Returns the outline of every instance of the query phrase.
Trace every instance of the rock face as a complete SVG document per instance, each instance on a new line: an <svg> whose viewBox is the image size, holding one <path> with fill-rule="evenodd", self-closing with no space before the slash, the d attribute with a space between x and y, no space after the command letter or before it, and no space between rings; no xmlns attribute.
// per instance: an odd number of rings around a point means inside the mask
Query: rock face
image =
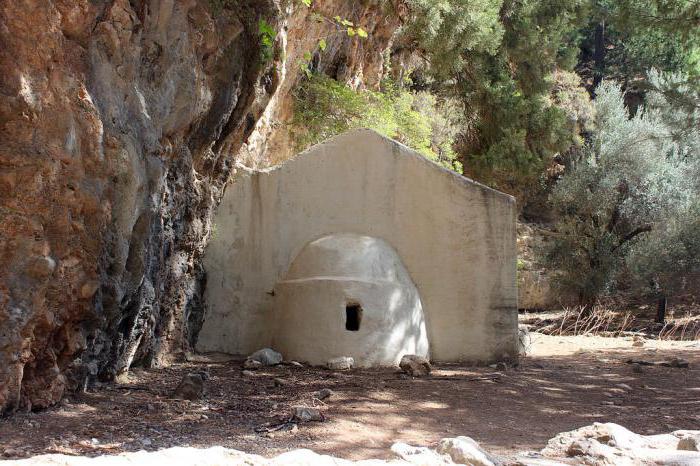
<svg viewBox="0 0 700 466"><path fill-rule="evenodd" d="M45 407L57 401L66 390L97 378L110 379L135 364L155 366L169 363L191 347L200 327L203 313L201 295L205 280L200 258L211 232L211 217L237 161L262 167L268 160L266 141L274 137L275 121L290 113L291 91L300 74L298 60L324 37L329 42L322 60L317 60L317 69L356 85L379 80L383 53L400 19L372 3L361 6L350 0L316 1L312 10L296 2L254 0L25 0L0 3L0 221L0 412ZM371 46L362 47L328 23L315 21L312 14L339 15L363 25L373 38ZM277 31L272 48L261 45L259 25L261 20Z"/></svg>

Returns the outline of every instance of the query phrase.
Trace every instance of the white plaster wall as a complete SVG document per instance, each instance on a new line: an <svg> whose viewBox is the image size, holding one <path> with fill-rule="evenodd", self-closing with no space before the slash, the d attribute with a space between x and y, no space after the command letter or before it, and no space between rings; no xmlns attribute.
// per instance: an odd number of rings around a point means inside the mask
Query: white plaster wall
<svg viewBox="0 0 700 466"><path fill-rule="evenodd" d="M431 356L436 360L486 362L517 355L517 316L515 214L514 199L440 167L411 150L370 130L359 130L347 133L314 147L285 164L263 172L243 173L229 186L215 218L216 234L207 249L205 265L208 275L206 298L209 308L198 342L198 350L247 354L271 343L274 326L272 291L301 249L312 240L334 233L356 233L383 239L397 251L419 292L426 319Z"/></svg>
<svg viewBox="0 0 700 466"><path fill-rule="evenodd" d="M274 331L272 345L287 358L316 365L325 364L329 359L342 356L352 356L357 367L396 366L404 354L415 354L428 357L429 352L426 325L418 292L396 252L383 240L360 235L343 233L324 237L307 244L294 260L286 277L275 288L273 319ZM346 306L350 303L360 304L363 311L358 331L346 331Z"/></svg>

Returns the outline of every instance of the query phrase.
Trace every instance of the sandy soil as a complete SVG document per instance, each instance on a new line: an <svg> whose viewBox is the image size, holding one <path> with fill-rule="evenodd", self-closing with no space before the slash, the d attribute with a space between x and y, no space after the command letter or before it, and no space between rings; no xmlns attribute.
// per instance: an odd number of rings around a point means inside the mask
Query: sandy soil
<svg viewBox="0 0 700 466"><path fill-rule="evenodd" d="M0 448L7 457L31 456L44 453L100 454L183 445L202 447L219 445L268 456L299 447L352 459L389 457L388 449L395 440L429 446L445 436L469 435L496 454L511 455L524 450L540 450L553 435L598 421L615 422L641 434L655 434L681 429L700 429L700 342L647 342L644 348L633 347L631 339L592 337L555 337L533 334L532 354L517 367L503 371L454 365L439 365L429 379L408 379L391 369L336 373L321 369L280 366L258 371L253 377L241 375L241 361L191 362L160 370L134 372L127 381L70 397L57 407L38 413L23 413L0 421ZM292 406L318 406L325 414L326 422L302 424L295 432L255 433L256 427L286 418ZM209 394L203 401L191 402L167 398L184 374L204 367L210 371ZM630 358L658 361L678 356L690 362L689 369L647 366L638 374L626 360ZM314 399L313 393L323 388L333 389L334 396L323 402ZM289 385L274 386L274 377L283 378Z"/></svg>

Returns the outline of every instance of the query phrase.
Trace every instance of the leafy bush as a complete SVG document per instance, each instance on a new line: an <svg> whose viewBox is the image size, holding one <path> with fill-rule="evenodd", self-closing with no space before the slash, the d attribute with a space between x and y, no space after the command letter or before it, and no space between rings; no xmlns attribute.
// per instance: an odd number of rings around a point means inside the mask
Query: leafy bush
<svg viewBox="0 0 700 466"><path fill-rule="evenodd" d="M684 162L678 165L678 177L683 187L667 191L668 203L665 214L655 229L645 236L644 240L633 246L627 262L637 287L646 287L650 291L664 295L687 292L696 294L700 292L698 281L700 277L700 198L697 194L700 190L700 93L690 85L687 75L663 73L652 71L647 78L653 89L647 95L647 109L657 115L666 125L668 137L672 142L673 157Z"/></svg>
<svg viewBox="0 0 700 466"><path fill-rule="evenodd" d="M629 118L621 88L605 81L598 89L595 102L596 114L596 131L583 152L583 156L559 182L552 193L551 200L559 216L557 227L558 236L551 244L548 256L551 268L559 270L558 283L563 290L577 294L583 304L590 304L613 284L618 272L624 269L633 250L640 260L653 254L654 242L646 239L658 235L657 247L662 244L669 245L671 229L680 212L687 212L697 185L694 181L693 158L688 157L688 145L674 136L673 121L659 108L650 107Z"/></svg>
<svg viewBox="0 0 700 466"><path fill-rule="evenodd" d="M350 129L359 128L369 128L403 143L430 159L461 173L461 167L452 148L454 138L459 128L457 118L460 113L455 102L448 100L441 100L426 92L412 93L386 83L382 92L364 90L356 91L326 76L315 75L301 83L295 93L295 114L291 129L299 151Z"/></svg>
<svg viewBox="0 0 700 466"><path fill-rule="evenodd" d="M589 74L591 70L599 77L623 81L644 76L649 69L656 68L666 71L682 71L696 75L700 74L700 29L696 20L700 15L700 3L696 1L680 0L597 0L591 3L593 9L587 17L589 23L582 31L584 38L581 45L582 51L580 69L583 74Z"/></svg>

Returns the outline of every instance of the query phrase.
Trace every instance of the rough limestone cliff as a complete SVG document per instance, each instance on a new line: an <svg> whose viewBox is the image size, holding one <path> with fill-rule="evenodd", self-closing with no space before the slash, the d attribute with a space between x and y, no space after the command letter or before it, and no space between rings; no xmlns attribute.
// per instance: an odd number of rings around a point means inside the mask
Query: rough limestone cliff
<svg viewBox="0 0 700 466"><path fill-rule="evenodd" d="M325 52L312 60L315 68L356 86L377 84L382 68L382 54L400 23L401 5L388 1L316 0L311 10L296 0L0 0L0 336L0 412L45 407L59 400L64 392L95 380L110 380L136 363L153 367L169 363L191 348L204 315L201 291L206 281L200 260L210 232L210 219L237 162L257 167L288 156L284 131L279 131L292 109L291 93L300 76L299 61L306 51L314 51L321 37L329 43ZM337 15L360 24L370 33L370 42L350 38L326 19ZM266 51L260 36L260 19L277 31L271 49Z"/></svg>

